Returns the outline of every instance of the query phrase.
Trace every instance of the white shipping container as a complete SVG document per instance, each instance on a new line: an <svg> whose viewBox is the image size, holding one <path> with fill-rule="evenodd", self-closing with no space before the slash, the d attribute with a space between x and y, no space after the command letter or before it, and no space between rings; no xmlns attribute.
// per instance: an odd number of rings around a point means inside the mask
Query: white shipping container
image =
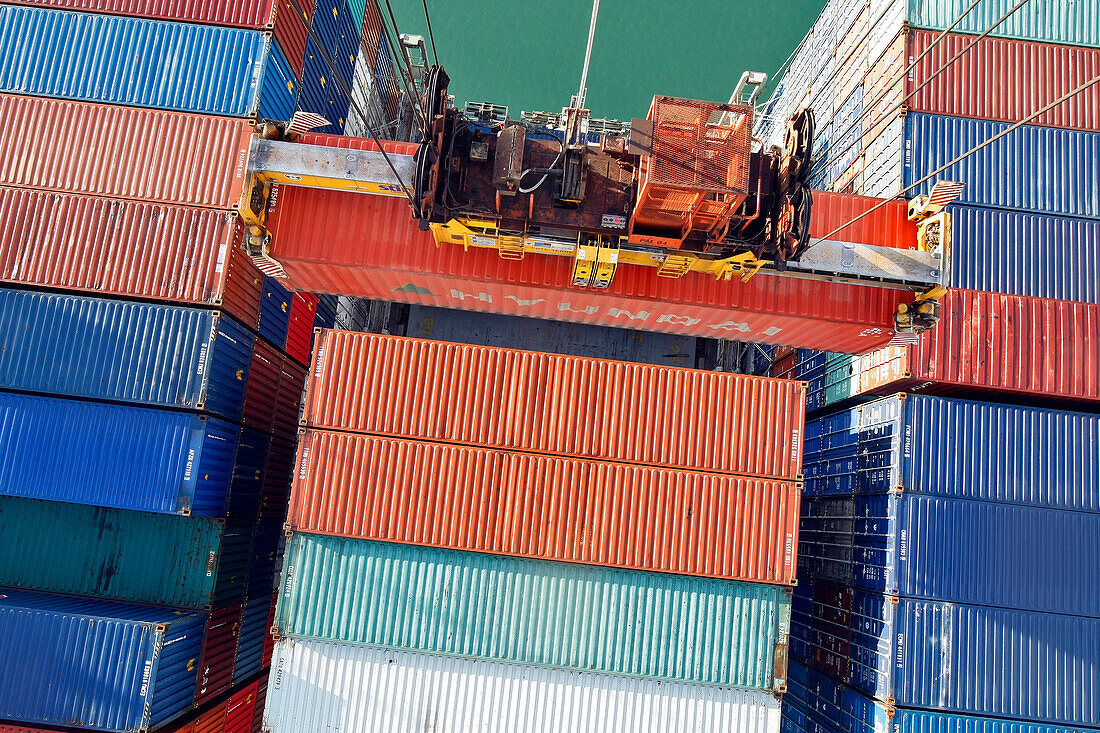
<svg viewBox="0 0 1100 733"><path fill-rule="evenodd" d="M458 657L446 657L313 640L283 639L276 642L262 730L274 733L359 733L432 731L436 733L520 733L615 732L778 733L781 705L771 692L703 685L663 682L648 679L532 667Z"/></svg>
<svg viewBox="0 0 1100 733"><path fill-rule="evenodd" d="M886 125L885 129L868 144L865 157L864 184L862 195L883 198L892 198L898 195L903 187L902 171L905 117L899 116Z"/></svg>
<svg viewBox="0 0 1100 733"><path fill-rule="evenodd" d="M345 127L345 134L357 137L370 137L372 129L379 137L394 138L395 129L384 129L387 121L382 97L375 77L365 53L360 53L356 60L351 90L351 103Z"/></svg>

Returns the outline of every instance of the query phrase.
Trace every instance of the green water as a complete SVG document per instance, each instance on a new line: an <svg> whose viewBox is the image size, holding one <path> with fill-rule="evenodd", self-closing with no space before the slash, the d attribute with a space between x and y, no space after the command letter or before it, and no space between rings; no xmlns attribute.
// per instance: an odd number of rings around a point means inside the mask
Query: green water
<svg viewBox="0 0 1100 733"><path fill-rule="evenodd" d="M644 117L654 94L727 101L743 70L756 70L772 74L798 44L824 6L826 0L602 0L588 79L588 104L594 117L626 119ZM439 58L452 79L451 90L459 107L466 101L488 101L509 106L511 117L518 118L520 110L561 111L579 85L591 10L591 0L480 0L428 0ZM401 32L428 35L420 0L391 1Z"/></svg>

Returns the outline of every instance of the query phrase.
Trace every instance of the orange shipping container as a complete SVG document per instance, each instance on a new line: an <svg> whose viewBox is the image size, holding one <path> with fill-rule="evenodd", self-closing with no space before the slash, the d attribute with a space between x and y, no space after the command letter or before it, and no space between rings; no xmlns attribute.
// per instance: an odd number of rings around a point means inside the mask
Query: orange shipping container
<svg viewBox="0 0 1100 733"><path fill-rule="evenodd" d="M294 530L453 549L767 583L789 584L794 581L800 483L565 458L325 431L309 430L302 436L288 519Z"/></svg>
<svg viewBox="0 0 1100 733"><path fill-rule="evenodd" d="M1086 400L1100 403L1100 305L955 289L945 298L940 324L930 332L923 335L915 346L883 348L860 357L860 392L887 394L899 391L923 391L941 394L971 394L976 390L1010 393L1040 400Z"/></svg>
<svg viewBox="0 0 1100 733"><path fill-rule="evenodd" d="M306 392L304 423L314 427L461 444L785 479L800 477L805 384L791 381L378 335L324 330L318 336Z"/></svg>
<svg viewBox="0 0 1100 733"><path fill-rule="evenodd" d="M244 169L252 127L247 120L5 94L0 94L0 185L225 209L236 208L244 186Z"/></svg>

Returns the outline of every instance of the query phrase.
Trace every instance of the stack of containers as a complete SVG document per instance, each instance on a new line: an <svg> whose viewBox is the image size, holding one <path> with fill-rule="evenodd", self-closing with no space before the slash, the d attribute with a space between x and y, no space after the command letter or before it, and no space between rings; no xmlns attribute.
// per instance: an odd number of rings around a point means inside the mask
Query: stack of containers
<svg viewBox="0 0 1100 733"><path fill-rule="evenodd" d="M222 720L211 708L252 687L250 712L218 723L228 730L249 730L260 723L255 707L273 610L276 560L285 513L309 340L318 314L316 298L295 297L261 275L240 250L241 226L233 212L244 184L241 167L256 118L288 119L296 105L307 27L286 3L43 2L0 5L0 90L4 129L0 146L0 352L0 521L7 558L0 568L7 655L0 667L0 715L27 723L109 730L138 730ZM144 651L105 682L95 664L131 643ZM47 688L55 693L45 702L35 691ZM142 63L105 63L124 56Z"/></svg>
<svg viewBox="0 0 1100 733"><path fill-rule="evenodd" d="M693 730L777 731L780 711L774 693L786 689L786 639L798 509L804 385L797 382L326 329L317 338L310 371L290 509L265 731L398 730L427 726L458 730L511 729L598 730L625 725L646 729L674 717Z"/></svg>
<svg viewBox="0 0 1100 733"><path fill-rule="evenodd" d="M1037 730L1100 730L1100 601L1094 548L1100 544L1100 415L1100 294L1096 255L1100 241L1100 203L1095 188L1100 158L1100 87L1094 86L936 176L968 184L958 204L950 206L953 261L941 323L914 346L884 349L857 357L802 351L784 373L810 381L808 403L818 416L808 422L798 585L794 596L789 691L784 703L784 727L791 731ZM851 151L824 145L814 169L818 186L888 198L1095 76L1100 64L1100 18L1087 3L1028 3L979 40L1014 3L984 1L969 14L964 0L876 0L864 5L837 46L833 134L841 112L859 121ZM771 106L781 106L812 89L792 78ZM831 3L820 23L845 3ZM961 16L955 31L936 39ZM908 195L927 192L931 180Z"/></svg>

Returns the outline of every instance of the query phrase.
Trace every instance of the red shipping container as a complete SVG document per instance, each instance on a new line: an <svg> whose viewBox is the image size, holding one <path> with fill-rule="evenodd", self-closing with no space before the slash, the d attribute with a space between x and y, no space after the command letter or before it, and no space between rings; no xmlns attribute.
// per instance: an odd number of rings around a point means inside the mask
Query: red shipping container
<svg viewBox="0 0 1100 733"><path fill-rule="evenodd" d="M295 530L376 540L544 559L787 585L794 580L800 487L798 483L519 453L334 432L309 430L301 437L288 521Z"/></svg>
<svg viewBox="0 0 1100 733"><path fill-rule="evenodd" d="M272 631L273 631L275 623L275 616L279 591L277 590L273 592L269 611L267 629L265 636L261 665L261 669L268 669L271 663L275 641Z"/></svg>
<svg viewBox="0 0 1100 733"><path fill-rule="evenodd" d="M758 274L747 282L723 282L695 272L678 279L659 278L653 268L622 266L608 290L573 288L570 258L531 255L519 261L501 259L495 251L474 248L465 253L460 245L437 247L431 234L419 231L405 199L284 186L273 199L268 221L274 257L284 266L295 289L420 304L707 337L767 342L859 354L889 342L894 333L893 318L899 304L914 300L908 291Z"/></svg>
<svg viewBox="0 0 1100 733"><path fill-rule="evenodd" d="M253 682L243 689L230 696L227 705L224 728L224 733L250 733L255 712L259 681Z"/></svg>
<svg viewBox="0 0 1100 733"><path fill-rule="evenodd" d="M885 348L860 357L860 392L886 394L901 391L921 391L939 394L971 394L985 390L1040 399L1100 401L1100 305L954 289L945 300L939 325L913 346Z"/></svg>
<svg viewBox="0 0 1100 733"><path fill-rule="evenodd" d="M786 479L800 477L805 383L765 378L362 333L321 330L306 393L304 423L315 427L450 443Z"/></svg>
<svg viewBox="0 0 1100 733"><path fill-rule="evenodd" d="M233 212L0 187L0 281L96 294L122 296L220 308L254 330L258 326L262 275L240 248L241 228Z"/></svg>
<svg viewBox="0 0 1100 733"><path fill-rule="evenodd" d="M278 392L275 405L273 428L275 434L292 440L297 432L307 375L305 367L296 363L292 360L284 357L281 368Z"/></svg>
<svg viewBox="0 0 1100 733"><path fill-rule="evenodd" d="M296 292L293 296L290 312L290 317L285 348L286 354L302 365L309 362L311 342L318 298L316 294L304 292Z"/></svg>
<svg viewBox="0 0 1100 733"><path fill-rule="evenodd" d="M255 341L246 384L243 411L243 425L271 434L275 427L275 416L279 387L285 356L261 338Z"/></svg>
<svg viewBox="0 0 1100 733"><path fill-rule="evenodd" d="M883 199L819 191L812 191L813 202L810 235L812 239L826 238L832 240L875 245L899 249L917 250L917 225L908 219L908 205L906 201L891 200L879 209L874 208L883 203ZM853 222L858 217L865 214L863 218ZM838 227L844 227L834 233Z"/></svg>
<svg viewBox="0 0 1100 733"><path fill-rule="evenodd" d="M61 191L223 209L235 209L245 185L244 172L252 126L247 120L4 94L0 94L0 185Z"/></svg>
<svg viewBox="0 0 1100 733"><path fill-rule="evenodd" d="M868 102L885 96L875 107L873 121L877 123L896 115L898 106L926 80L939 74L904 103L909 111L1010 122L1017 122L1100 74L1100 49L990 37L975 42L973 35L948 34L934 46L940 32L925 30L905 30L889 47L868 79ZM1100 86L1093 86L1051 109L1031 122L1036 125L1100 132ZM899 77L899 73L925 52L910 74Z"/></svg>
<svg viewBox="0 0 1100 733"><path fill-rule="evenodd" d="M361 30L361 46L360 53L366 56L367 68L373 71L376 67L378 52L384 25L380 9L377 0L366 0L364 19Z"/></svg>
<svg viewBox="0 0 1100 733"><path fill-rule="evenodd" d="M254 733L261 733L262 729L263 713L266 702L268 683L268 672L266 668L262 673L257 685L257 692L251 731Z"/></svg>
<svg viewBox="0 0 1100 733"><path fill-rule="evenodd" d="M238 605L210 611L204 638L196 687L195 699L196 705L229 689L232 685L232 678L242 611L242 605Z"/></svg>
<svg viewBox="0 0 1100 733"><path fill-rule="evenodd" d="M162 728L157 731L177 731L181 733L223 733L228 701L223 701L185 723L179 724L169 724L168 728ZM172 727L177 725L181 727Z"/></svg>

